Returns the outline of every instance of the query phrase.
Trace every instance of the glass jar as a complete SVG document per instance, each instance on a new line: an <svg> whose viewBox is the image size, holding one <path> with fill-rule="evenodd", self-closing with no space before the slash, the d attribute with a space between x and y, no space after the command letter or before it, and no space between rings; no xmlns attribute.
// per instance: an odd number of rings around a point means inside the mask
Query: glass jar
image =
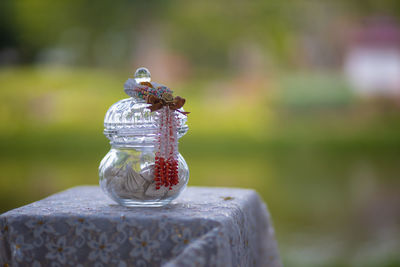
<svg viewBox="0 0 400 267"><path fill-rule="evenodd" d="M177 150L177 140L187 132L188 128L186 124L187 118L182 108L174 111L165 106L153 112L148 108L152 105L147 103L140 91L135 90L140 87L150 88L141 84L146 84L151 87L152 92L159 95L160 91L170 90L164 86L150 82L150 73L146 68L141 68L136 71L134 79L128 79L124 87L127 94L132 97L121 100L110 107L105 116L104 123L104 134L110 141L111 149L101 162L99 169L100 185L103 191L112 199L121 205L130 207L143 206L162 206L167 204L178 196L186 187L189 177L189 169L183 157ZM176 121L175 127L167 133L172 133L171 139L175 136L175 162L163 174L174 173L176 178L163 181L163 177L159 177L160 156L160 136L162 132L160 128L160 117L167 114Z"/></svg>

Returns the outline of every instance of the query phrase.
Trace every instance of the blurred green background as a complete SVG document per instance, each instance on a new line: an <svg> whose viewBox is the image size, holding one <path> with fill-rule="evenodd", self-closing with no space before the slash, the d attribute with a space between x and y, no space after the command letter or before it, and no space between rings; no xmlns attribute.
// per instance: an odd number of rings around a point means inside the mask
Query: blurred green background
<svg viewBox="0 0 400 267"><path fill-rule="evenodd" d="M267 203L273 218L282 259L285 266L400 266L400 25L400 1L318 1L314 0L272 1L172 1L2 0L0 7L0 213L76 185L98 183L97 169L100 161L110 148L102 133L104 116L109 106L125 97L122 84L141 66L149 67L153 80L167 85L187 100L185 109L192 112L189 116L190 132L180 141L180 150L191 168L190 185L255 188Z"/></svg>

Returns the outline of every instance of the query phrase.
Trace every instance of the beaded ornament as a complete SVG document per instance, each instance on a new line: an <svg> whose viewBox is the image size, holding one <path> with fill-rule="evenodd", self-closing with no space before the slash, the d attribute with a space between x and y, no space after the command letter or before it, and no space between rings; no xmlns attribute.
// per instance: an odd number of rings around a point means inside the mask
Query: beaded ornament
<svg viewBox="0 0 400 267"><path fill-rule="evenodd" d="M135 79L129 79L125 84L124 89L127 94L133 97L144 99L151 106L147 107L153 112L157 112L155 118L158 127L157 136L157 143L155 155L154 180L156 183L156 190L159 190L162 186L166 187L170 190L179 182L178 171L178 138L177 134L178 122L177 112L187 115L190 112L184 112L179 109L185 104L185 99L178 96L174 98L172 95L173 91L167 87L161 84L150 82L150 75L147 69L144 68L143 75L135 73ZM146 75L146 70L148 73L148 78Z"/></svg>

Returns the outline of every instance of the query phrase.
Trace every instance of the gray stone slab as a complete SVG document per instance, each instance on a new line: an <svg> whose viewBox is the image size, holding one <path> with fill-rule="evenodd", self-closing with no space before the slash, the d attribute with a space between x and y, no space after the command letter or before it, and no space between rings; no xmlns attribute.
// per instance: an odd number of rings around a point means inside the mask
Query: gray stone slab
<svg viewBox="0 0 400 267"><path fill-rule="evenodd" d="M246 189L222 188L188 187L177 200L167 206L159 208L126 208L113 203L101 191L98 186L83 186L72 188L31 204L10 211L0 215L0 266L77 266L253 266L281 266L273 229L267 208L255 191Z"/></svg>

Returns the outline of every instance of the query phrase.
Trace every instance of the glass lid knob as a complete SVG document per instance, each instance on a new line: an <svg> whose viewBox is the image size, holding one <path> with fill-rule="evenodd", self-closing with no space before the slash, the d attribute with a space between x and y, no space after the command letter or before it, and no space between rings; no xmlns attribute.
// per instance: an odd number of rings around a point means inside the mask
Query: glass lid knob
<svg viewBox="0 0 400 267"><path fill-rule="evenodd" d="M151 80L151 76L150 72L147 68L143 67L139 68L138 68L135 73L134 76L136 83L146 82L150 82Z"/></svg>

